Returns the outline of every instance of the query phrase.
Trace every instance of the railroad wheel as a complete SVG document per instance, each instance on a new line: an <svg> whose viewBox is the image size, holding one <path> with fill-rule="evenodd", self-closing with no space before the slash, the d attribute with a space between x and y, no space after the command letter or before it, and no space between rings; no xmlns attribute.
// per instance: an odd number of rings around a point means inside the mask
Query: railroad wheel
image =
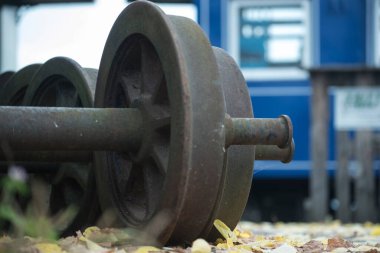
<svg viewBox="0 0 380 253"><path fill-rule="evenodd" d="M0 104L3 105L14 106L21 105L27 88L33 76L36 72L41 66L41 64L34 64L26 66L17 72L7 81L3 87L2 92L0 95Z"/></svg>
<svg viewBox="0 0 380 253"><path fill-rule="evenodd" d="M190 242L199 236L210 223L210 216L217 200L223 167L224 151L224 132L223 125L225 110L217 63L210 44L198 25L186 18L165 15L158 7L146 1L139 1L129 5L120 15L116 21L107 40L100 66L96 90L95 107L129 107L139 108L142 113L144 121L144 138L138 151L129 153L101 152L95 155L98 191L103 210L110 209L118 214L119 225L135 227L143 229L161 243L184 241Z"/></svg>
<svg viewBox="0 0 380 253"><path fill-rule="evenodd" d="M0 74L0 97L2 97L3 93L3 91L2 90L5 84L15 73L14 71L7 71Z"/></svg>
<svg viewBox="0 0 380 253"><path fill-rule="evenodd" d="M94 89L97 71L93 69L84 69L74 61L70 59L61 57L57 57L50 60L43 64L33 78L28 88L24 98L23 104L29 106L70 107L92 107L93 103ZM51 186L50 198L48 201L50 213L55 214L73 205L79 208L74 218L61 233L66 234L94 223L98 217L98 204L94 177L92 170L92 164L81 164L63 163L51 174L45 175L45 179Z"/></svg>

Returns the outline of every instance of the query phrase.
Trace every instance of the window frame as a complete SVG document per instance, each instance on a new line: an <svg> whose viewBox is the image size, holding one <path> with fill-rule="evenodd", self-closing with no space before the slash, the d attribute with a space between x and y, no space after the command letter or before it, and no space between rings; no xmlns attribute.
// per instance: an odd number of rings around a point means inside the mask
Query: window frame
<svg viewBox="0 0 380 253"><path fill-rule="evenodd" d="M262 80L266 81L279 80L304 80L309 78L309 74L307 70L312 64L312 51L311 24L312 20L311 13L310 1L306 0L267 0L263 1L257 0L229 0L227 8L227 37L226 35L227 43L227 49L232 56L240 66L240 39L239 8L247 6L259 6L297 4L301 4L305 11L304 22L306 29L304 37L304 49L301 61L302 68L296 67L271 67L249 68L241 68L243 74L247 80Z"/></svg>

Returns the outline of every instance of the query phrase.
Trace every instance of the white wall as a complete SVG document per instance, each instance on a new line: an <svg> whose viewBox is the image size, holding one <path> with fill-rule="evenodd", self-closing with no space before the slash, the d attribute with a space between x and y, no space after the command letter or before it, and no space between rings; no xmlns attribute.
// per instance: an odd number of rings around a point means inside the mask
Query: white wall
<svg viewBox="0 0 380 253"><path fill-rule="evenodd" d="M111 28L117 17L127 4L125 0L98 0L93 4L65 4L43 5L20 9L20 14L19 29L18 33L19 39L17 62L18 69L26 65L39 62L42 63L55 56L64 56L72 58L78 62L84 67L98 68L106 39ZM196 7L192 5L185 5L161 4L161 6L166 13L186 16L195 20L196 18Z"/></svg>

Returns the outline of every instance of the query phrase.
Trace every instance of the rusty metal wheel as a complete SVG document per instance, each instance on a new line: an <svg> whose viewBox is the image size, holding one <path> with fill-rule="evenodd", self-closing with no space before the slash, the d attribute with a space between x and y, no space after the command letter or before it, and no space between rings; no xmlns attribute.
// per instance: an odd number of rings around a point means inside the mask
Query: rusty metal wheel
<svg viewBox="0 0 380 253"><path fill-rule="evenodd" d="M87 70L82 68L78 63L68 58L60 57L56 57L43 64L32 80L25 95L24 101L24 105L32 106L71 107L92 107L95 82L97 71L92 69Z"/></svg>
<svg viewBox="0 0 380 253"><path fill-rule="evenodd" d="M41 66L41 64L33 64L25 67L16 72L5 84L2 90L2 94L0 96L0 104L5 105L14 106L21 105L27 88L33 76L36 72Z"/></svg>
<svg viewBox="0 0 380 253"><path fill-rule="evenodd" d="M229 147L225 155L224 172L219 194L219 200L215 206L212 220L219 219L231 228L235 227L241 218L247 202L252 182L255 150L255 146L241 145L235 145ZM226 106L226 111L231 117L242 118L253 118L253 110L249 93L245 80L239 68L235 62L223 49L213 47L213 51L217 59ZM208 236L211 241L221 236L213 228ZM206 230L203 236L206 237L209 230ZM212 225L211 223L208 229L211 229Z"/></svg>
<svg viewBox="0 0 380 253"><path fill-rule="evenodd" d="M5 84L15 73L14 71L7 71L0 74L0 100L1 102L1 98L3 95L3 91L2 91Z"/></svg>
<svg viewBox="0 0 380 253"><path fill-rule="evenodd" d="M23 104L29 106L70 107L93 107L94 90L97 74L97 70L91 69L84 69L77 63L69 58L57 57L50 60L43 64L34 76L27 89L24 99ZM47 183L51 185L50 199L48 201L50 213L55 214L60 212L73 205L79 208L74 218L62 232L64 235L94 223L98 217L98 203L96 193L95 181L93 175L92 164L81 164L63 163L56 168L53 173L44 175Z"/></svg>
<svg viewBox="0 0 380 253"><path fill-rule="evenodd" d="M95 155L98 191L103 210L110 209L118 215L120 225L144 229L160 243L192 241L200 235L210 222L210 216L217 200L223 167L224 151L224 131L223 126L225 111L223 98L216 60L209 42L196 23L186 18L165 15L158 7L148 1L139 1L131 4L120 14L109 35L103 54L99 71L95 100L95 107L131 107L140 109L144 123L144 137L139 149L131 153L100 152Z"/></svg>

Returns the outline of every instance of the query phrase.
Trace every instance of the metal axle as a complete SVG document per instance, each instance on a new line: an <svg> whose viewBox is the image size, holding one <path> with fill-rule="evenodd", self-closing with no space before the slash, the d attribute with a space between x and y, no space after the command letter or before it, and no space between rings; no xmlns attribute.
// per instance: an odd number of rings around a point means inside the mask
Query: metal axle
<svg viewBox="0 0 380 253"><path fill-rule="evenodd" d="M103 150L125 151L132 150L136 150L140 145L143 133L142 128L142 118L138 109L96 108L70 108L48 107L6 107L0 107L0 142L3 149L8 147L12 150L86 150L90 151Z"/></svg>
<svg viewBox="0 0 380 253"><path fill-rule="evenodd" d="M281 148L284 148L290 146L292 141L293 135L293 127L290 119L287 115L282 115L278 118L274 119L270 118L266 119L262 118L232 118L227 115L225 119L226 135L226 146L233 145L276 145Z"/></svg>
<svg viewBox="0 0 380 253"><path fill-rule="evenodd" d="M0 151L0 161L8 161L7 162L0 163L0 167L2 163L5 167L10 161L11 163L15 162L18 164L22 165L30 161L49 164L54 163L64 162L87 163L92 161L93 152L89 151L17 151L9 152L9 154ZM278 160L284 163L291 162L294 151L294 140L292 144L285 148L280 148L275 145L257 145L255 153L255 160Z"/></svg>
<svg viewBox="0 0 380 253"><path fill-rule="evenodd" d="M143 118L139 109L125 108L70 108L48 107L5 107L0 107L0 138L1 146L4 151L9 150L10 152L0 155L0 159L19 161L77 161L84 162L91 159L91 151L101 150L126 152L132 150L136 150L140 147L144 130ZM293 152L292 139L292 127L290 119L286 116L282 116L277 119L258 119L232 118L226 115L225 123L226 133L226 147L233 145L257 145L257 160L273 159L288 162Z"/></svg>

